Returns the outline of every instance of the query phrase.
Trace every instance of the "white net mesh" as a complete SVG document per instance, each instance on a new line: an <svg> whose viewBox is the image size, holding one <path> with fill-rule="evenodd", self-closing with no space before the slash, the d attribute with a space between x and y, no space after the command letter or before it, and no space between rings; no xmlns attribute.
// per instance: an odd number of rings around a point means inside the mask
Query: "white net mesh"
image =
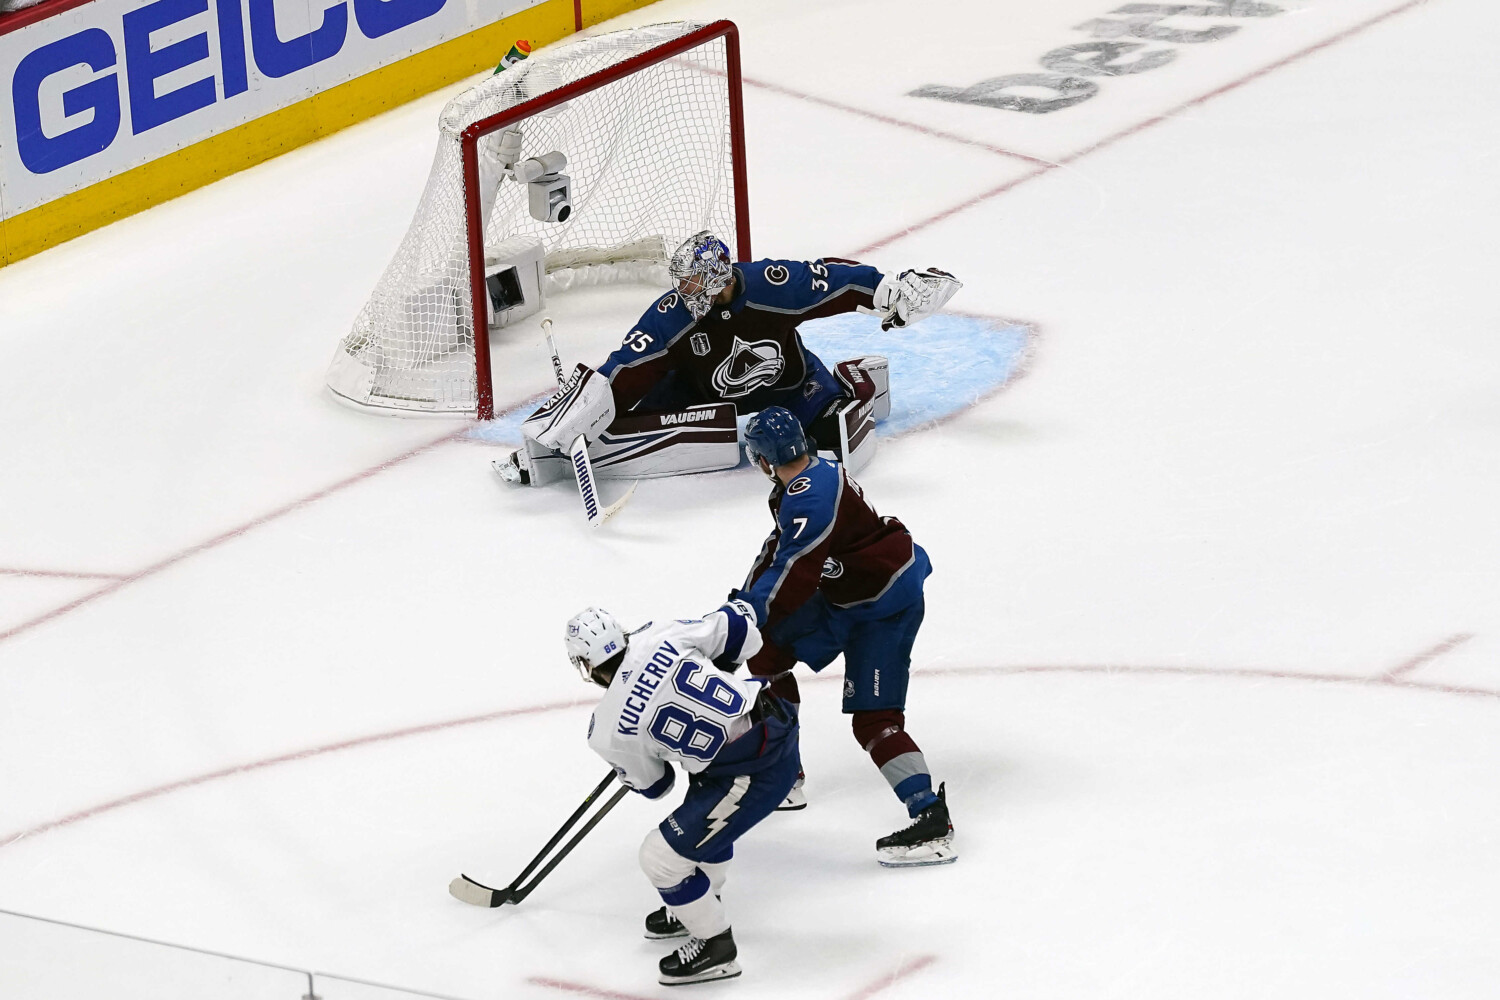
<svg viewBox="0 0 1500 1000"><path fill-rule="evenodd" d="M498 190L481 192L481 205L494 196L485 227L486 248L518 236L543 244L551 295L570 287L623 280L661 280L666 256L692 233L711 228L737 252L726 42L720 37L571 98L566 104L519 121L523 159L561 150L572 187L572 215L563 223L538 222L529 212L526 186L508 177L499 181ZM366 405L399 410L471 412L476 409L476 374L460 134L467 126L683 37L703 24L673 23L610 33L551 46L454 98L442 112L437 153L416 216L389 266L335 354L327 382L337 394ZM493 135L480 140L481 164L485 160Z"/></svg>

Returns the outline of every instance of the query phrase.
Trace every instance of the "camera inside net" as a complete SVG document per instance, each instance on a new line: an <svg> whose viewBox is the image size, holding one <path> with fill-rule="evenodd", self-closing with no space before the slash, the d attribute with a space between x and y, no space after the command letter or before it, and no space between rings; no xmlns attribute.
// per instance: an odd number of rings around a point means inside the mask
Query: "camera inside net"
<svg viewBox="0 0 1500 1000"><path fill-rule="evenodd" d="M517 179L527 185L529 214L539 222L566 223L572 214L571 177L560 172L567 164L566 155L559 151L554 151L541 156L522 160L515 165L514 171Z"/></svg>

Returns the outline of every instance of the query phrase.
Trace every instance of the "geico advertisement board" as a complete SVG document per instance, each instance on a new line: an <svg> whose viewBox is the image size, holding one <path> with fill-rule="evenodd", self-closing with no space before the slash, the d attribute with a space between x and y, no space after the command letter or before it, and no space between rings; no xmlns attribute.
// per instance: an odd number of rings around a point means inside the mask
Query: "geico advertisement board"
<svg viewBox="0 0 1500 1000"><path fill-rule="evenodd" d="M10 217L323 91L444 41L545 2L541 0L150 0L96 0L0 36L0 75L6 87L6 124L0 136L0 205Z"/></svg>

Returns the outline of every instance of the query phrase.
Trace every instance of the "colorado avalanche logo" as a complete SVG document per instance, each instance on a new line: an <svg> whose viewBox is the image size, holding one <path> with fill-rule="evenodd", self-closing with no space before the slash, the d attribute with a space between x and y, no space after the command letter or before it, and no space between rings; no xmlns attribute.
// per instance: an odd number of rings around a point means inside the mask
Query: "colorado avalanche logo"
<svg viewBox="0 0 1500 1000"><path fill-rule="evenodd" d="M779 346L774 340L762 340L748 343L735 336L728 357L716 367L710 380L714 388L725 400L745 396L762 387L775 384L785 368L786 363Z"/></svg>
<svg viewBox="0 0 1500 1000"><path fill-rule="evenodd" d="M844 574L845 568L840 561L831 557L825 559L821 575L825 579L836 579L840 577Z"/></svg>
<svg viewBox="0 0 1500 1000"><path fill-rule="evenodd" d="M773 264L767 266L764 270L764 275L766 279L770 284L778 286L783 285L789 280L789 271L785 266Z"/></svg>
<svg viewBox="0 0 1500 1000"><path fill-rule="evenodd" d="M811 487L811 482L809 478L804 476L794 480L787 486L786 491L789 495L796 495L804 492Z"/></svg>
<svg viewBox="0 0 1500 1000"><path fill-rule="evenodd" d="M657 304L657 310L661 313L665 314L677 305L679 301L679 297L676 292L672 292L663 297Z"/></svg>

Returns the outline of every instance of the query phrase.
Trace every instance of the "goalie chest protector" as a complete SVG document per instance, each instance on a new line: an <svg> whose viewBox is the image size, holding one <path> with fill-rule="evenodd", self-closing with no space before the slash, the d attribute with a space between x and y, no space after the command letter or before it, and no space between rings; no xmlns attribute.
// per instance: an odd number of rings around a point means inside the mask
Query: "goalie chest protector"
<svg viewBox="0 0 1500 1000"><path fill-rule="evenodd" d="M788 394L802 385L808 375L805 351L797 327L804 320L870 307L881 275L872 267L838 262L762 261L734 265L737 294L727 305L716 305L696 324L678 295L671 291L657 300L599 371L609 377L621 409L631 408L672 371L687 383L698 402L732 402L739 413L750 413L785 401Z"/></svg>

